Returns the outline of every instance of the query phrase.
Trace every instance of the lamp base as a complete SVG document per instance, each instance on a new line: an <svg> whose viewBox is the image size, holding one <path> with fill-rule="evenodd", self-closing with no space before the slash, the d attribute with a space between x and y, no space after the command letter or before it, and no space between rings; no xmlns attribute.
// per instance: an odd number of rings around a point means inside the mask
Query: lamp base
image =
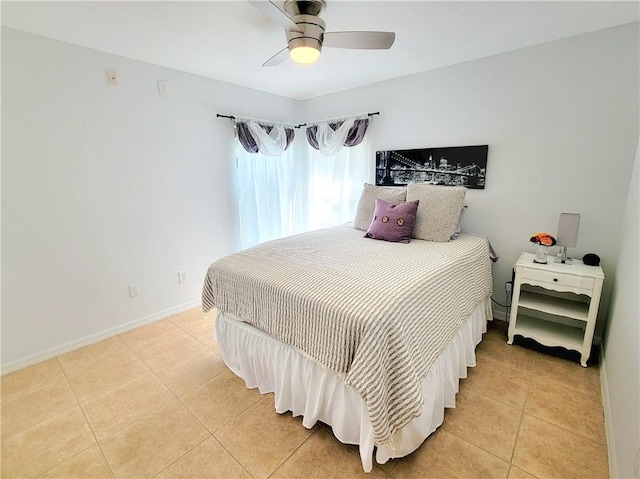
<svg viewBox="0 0 640 479"><path fill-rule="evenodd" d="M568 264L573 264L573 259L568 257L564 259L560 258L562 257L557 256L554 260L555 263Z"/></svg>
<svg viewBox="0 0 640 479"><path fill-rule="evenodd" d="M560 246L560 250L559 254L555 257L554 261L555 263L568 264L572 264L574 259L567 257L567 247L565 246Z"/></svg>

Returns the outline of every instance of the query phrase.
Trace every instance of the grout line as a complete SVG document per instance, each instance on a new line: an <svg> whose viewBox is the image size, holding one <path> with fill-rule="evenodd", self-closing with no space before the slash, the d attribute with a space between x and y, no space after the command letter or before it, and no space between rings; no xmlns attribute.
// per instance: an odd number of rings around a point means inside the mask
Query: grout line
<svg viewBox="0 0 640 479"><path fill-rule="evenodd" d="M454 436L459 439L484 452L492 456L510 466L512 464L507 460L498 456L494 453L472 442L456 433L452 431L443 429L443 431Z"/></svg>
<svg viewBox="0 0 640 479"><path fill-rule="evenodd" d="M297 447L293 450L291 454L284 459L276 468L275 470L270 473L267 479L271 478L287 461L291 459L294 454L308 441L312 438L311 437L318 433L320 426L314 425L315 430L311 430L311 432L307 438ZM290 413L292 411L288 411L286 414ZM301 427L305 428L304 427L301 423ZM275 410L273 411L278 414ZM341 442L340 444L344 446Z"/></svg>
<svg viewBox="0 0 640 479"><path fill-rule="evenodd" d="M512 451L511 457L509 461L510 465L510 470L513 462L518 444L518 440L520 436L520 431L524 420L526 405L528 400L532 385L533 379L533 372L535 368L538 361L538 356L535 356L533 364L528 374L527 387L525 397L522 408L520 412L520 420L516 432L516 439Z"/></svg>
<svg viewBox="0 0 640 479"><path fill-rule="evenodd" d="M73 395L80 410L84 418L86 423L90 430L94 438L95 442L99 449L105 462L114 478L116 477L116 475L105 453L99 440L98 439L95 431L87 417L86 413L77 395L70 382L64 369L56 356L55 358L58 365L62 371L65 380L70 390ZM76 457L76 455L71 457ZM68 460L72 458L66 459Z"/></svg>
<svg viewBox="0 0 640 479"><path fill-rule="evenodd" d="M172 462L153 475L152 478L157 476L167 469L173 465L192 451L203 443L209 439L213 437L210 433L209 435L196 444L191 448L177 458Z"/></svg>
<svg viewBox="0 0 640 479"><path fill-rule="evenodd" d="M232 453L218 438L216 438L214 434L211 434L211 437L225 450L236 463L240 465L240 466L250 477L254 478L254 476L250 473L242 462L237 458Z"/></svg>

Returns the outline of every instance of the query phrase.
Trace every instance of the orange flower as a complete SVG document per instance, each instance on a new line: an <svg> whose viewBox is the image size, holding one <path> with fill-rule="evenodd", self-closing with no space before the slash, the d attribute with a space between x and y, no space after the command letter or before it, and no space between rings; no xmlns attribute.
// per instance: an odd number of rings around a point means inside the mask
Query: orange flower
<svg viewBox="0 0 640 479"><path fill-rule="evenodd" d="M530 242L546 246L554 246L556 243L556 239L551 235L547 233L537 233L531 237Z"/></svg>

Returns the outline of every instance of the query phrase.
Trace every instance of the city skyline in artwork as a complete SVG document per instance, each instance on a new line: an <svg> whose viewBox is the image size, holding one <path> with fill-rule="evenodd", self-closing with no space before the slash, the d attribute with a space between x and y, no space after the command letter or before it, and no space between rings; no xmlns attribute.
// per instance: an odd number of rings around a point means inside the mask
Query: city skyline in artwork
<svg viewBox="0 0 640 479"><path fill-rule="evenodd" d="M484 189L486 174L488 150L488 145L470 146L376 151L376 185L403 186L411 182L423 182L432 184L452 186L463 186L473 189Z"/></svg>

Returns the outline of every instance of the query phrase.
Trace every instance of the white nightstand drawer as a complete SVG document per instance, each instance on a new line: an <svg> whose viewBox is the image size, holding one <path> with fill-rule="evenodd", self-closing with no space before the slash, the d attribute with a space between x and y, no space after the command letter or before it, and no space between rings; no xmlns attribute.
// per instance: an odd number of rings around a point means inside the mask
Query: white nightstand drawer
<svg viewBox="0 0 640 479"><path fill-rule="evenodd" d="M559 291L567 291L579 294L590 294L593 290L595 279L591 277L567 274L531 268L524 268L522 272L522 282L533 285L538 285L548 289Z"/></svg>

